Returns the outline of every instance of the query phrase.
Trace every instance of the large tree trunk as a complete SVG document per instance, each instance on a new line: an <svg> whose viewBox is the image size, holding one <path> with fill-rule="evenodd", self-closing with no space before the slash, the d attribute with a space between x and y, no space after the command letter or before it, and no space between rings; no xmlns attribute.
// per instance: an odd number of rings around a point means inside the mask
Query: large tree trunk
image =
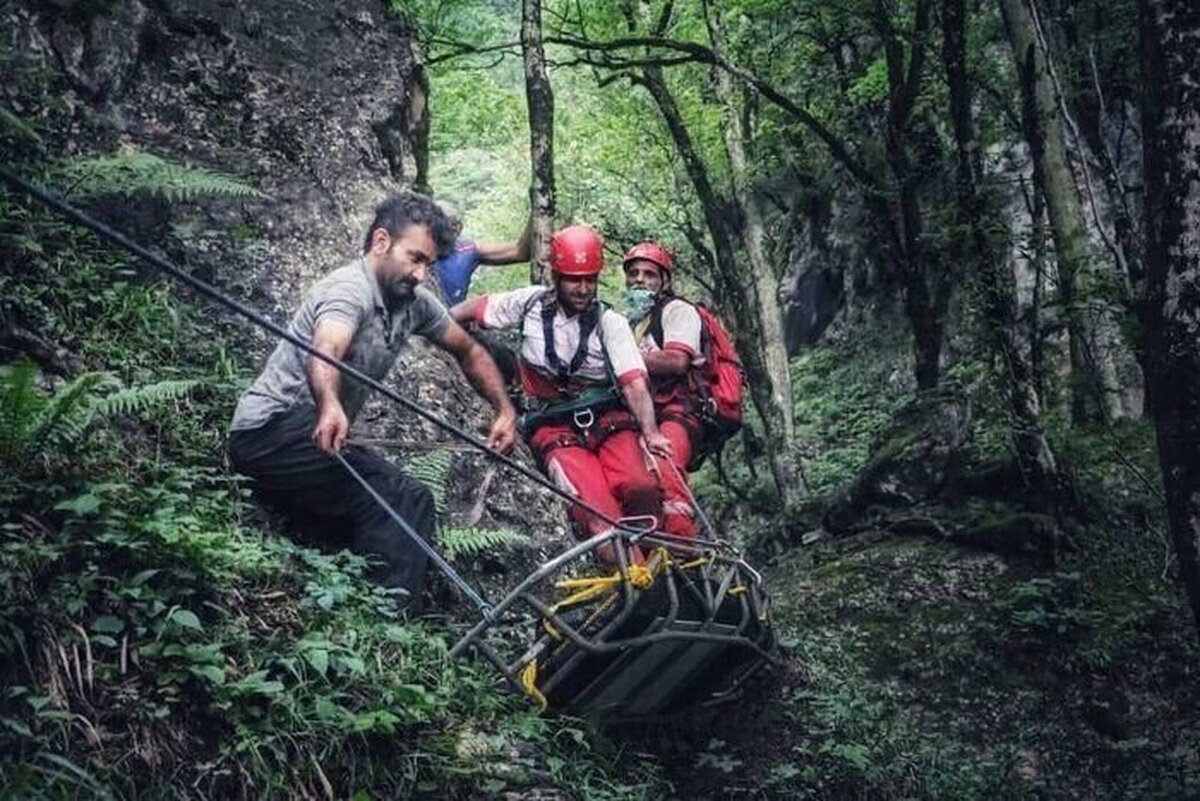
<svg viewBox="0 0 1200 801"><path fill-rule="evenodd" d="M747 150L752 132L742 129L748 117L740 112L732 76L725 70L718 68L713 71L717 99L722 106L725 144L729 160L733 195L742 212L742 236L749 263L750 300L757 317L757 332L769 383L770 399L768 413L777 420L776 428L784 433L786 450L790 451L794 437L790 374L776 274L766 255L764 227L759 200L752 187L747 164ZM718 54L724 51L717 17L706 0L703 5L713 48Z"/></svg>
<svg viewBox="0 0 1200 801"><path fill-rule="evenodd" d="M1045 199L1058 270L1059 298L1067 318L1071 372L1071 407L1073 419L1079 423L1102 421L1106 416L1105 388L1094 354L1089 352L1088 329L1076 292L1079 273L1088 267L1089 249L1077 184L1067 156L1063 119L1044 54L1038 45L1034 23L1026 0L999 0L1025 100L1027 140L1035 166L1035 179Z"/></svg>
<svg viewBox="0 0 1200 801"><path fill-rule="evenodd" d="M532 176L530 190L531 220L531 282L546 283L550 271L549 254L555 205L555 193L553 149L554 102L547 72L542 39L541 0L522 0L521 40L523 53L527 103L530 126L530 145L532 164Z"/></svg>
<svg viewBox="0 0 1200 801"><path fill-rule="evenodd" d="M1100 75L1095 51L1101 37L1111 37L1118 31L1108 27L1113 22L1100 15L1069 13L1054 13L1046 16L1046 20L1060 32L1070 58L1072 85L1067 94L1074 104L1075 128L1095 160L1106 192L1113 229L1112 241L1105 240L1124 277L1132 275L1132 281L1141 281L1141 255L1139 243L1141 237L1129 198L1119 172L1120 153L1111 152L1104 130L1112 115L1102 94L1102 85L1110 85L1115 75ZM1121 107L1118 113L1123 119L1125 111ZM1124 107L1123 97L1117 100ZM1104 224L1098 219L1097 226ZM1086 48L1083 39L1088 39Z"/></svg>
<svg viewBox="0 0 1200 801"><path fill-rule="evenodd" d="M936 259L924 242L923 217L919 194L920 174L912 168L908 140L913 108L921 86L927 37L931 16L931 0L918 0L911 37L912 45L907 59L901 33L894 28L890 9L882 0L878 0L873 7L872 22L884 42L888 79L888 102L885 155L894 186L891 196L872 199L871 204L886 222L891 248L891 258L902 285L904 309L912 329L916 383L919 390L931 389L938 384L946 313L953 284L952 272Z"/></svg>
<svg viewBox="0 0 1200 801"><path fill-rule="evenodd" d="M1144 368L1149 386L1150 407L1155 422L1171 537L1178 560L1178 568L1198 626L1200 622L1200 388L1200 10L1193 0L1138 0L1143 73L1143 108L1145 183L1146 280L1141 308Z"/></svg>
<svg viewBox="0 0 1200 801"><path fill-rule="evenodd" d="M729 231L725 205L713 187L707 169L695 146L659 67L651 65L632 79L646 88L658 107L697 195L713 245L716 277L735 319L734 334L738 351L743 361L752 400L763 422L767 452L775 485L785 506L791 507L800 498L801 478L792 457L788 441L779 418L771 413L773 401L769 372L758 346L757 318L744 292L744 271L739 270L732 238Z"/></svg>
<svg viewBox="0 0 1200 801"><path fill-rule="evenodd" d="M978 286L982 294L985 326L1001 367L1001 381L1004 385L1013 419L1012 434L1020 467L1038 503L1044 505L1052 503L1053 484L1051 480L1056 470L1053 454L1044 436L1039 418L1039 402L1032 370L1018 343L1015 281L1012 272L1002 267L1000 255L987 232L987 201L981 192L982 162L972 112L971 87L966 68L965 0L942 0L943 58L947 74L952 125L957 146L956 191L958 202L957 214L970 232L968 260L978 266Z"/></svg>

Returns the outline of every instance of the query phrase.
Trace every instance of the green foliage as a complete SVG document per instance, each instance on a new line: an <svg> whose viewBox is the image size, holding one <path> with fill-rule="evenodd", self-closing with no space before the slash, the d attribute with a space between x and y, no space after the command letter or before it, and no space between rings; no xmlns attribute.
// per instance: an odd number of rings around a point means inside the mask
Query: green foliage
<svg viewBox="0 0 1200 801"><path fill-rule="evenodd" d="M793 359L791 367L795 425L809 487L813 493L827 492L849 482L866 462L871 443L884 428L891 416L909 396L910 390L906 385L894 386L895 375L905 375L906 353L902 350L903 344L885 339L886 334L882 326L875 334L858 331L854 343L817 347Z"/></svg>
<svg viewBox="0 0 1200 801"><path fill-rule="evenodd" d="M182 797L186 795L285 797L318 778L321 764L344 796L364 788L378 795L455 797L487 769L500 786L518 788L550 770L564 786L600 766L585 755L583 739L557 739L548 724L527 722L523 702L494 694L492 672L448 657L445 640L434 631L400 621L391 597L363 580L364 560L346 554L322 555L238 524L248 512L242 489L220 470L147 466L130 480L89 481L76 489L61 488L53 508L0 528L0 663L5 693L0 702L0 795L25 797L87 786L101 794ZM510 747L489 756L445 744L466 730L497 733ZM60 738L63 726L88 720L96 739ZM333 770L334 765L353 765L354 779ZM130 738L147 746L128 754Z"/></svg>
<svg viewBox="0 0 1200 801"><path fill-rule="evenodd" d="M877 58L867 68L861 77L854 81L847 92L848 97L858 103L866 105L877 104L886 99L888 92L888 81L886 61L882 58Z"/></svg>
<svg viewBox="0 0 1200 801"><path fill-rule="evenodd" d="M437 538L439 546L451 556L471 556L496 549L517 547L528 543L528 537L508 528L488 529L473 527L456 527L442 524L438 529ZM445 521L448 511L448 491L452 473L453 451L448 449L431 451L409 459L403 469L412 477L422 482L431 490L439 518Z"/></svg>
<svg viewBox="0 0 1200 801"><path fill-rule="evenodd" d="M51 174L55 183L63 186L70 195L84 198L108 195L132 195L143 194L158 197L169 202L191 201L206 196L213 196L243 199L265 199L268 195L229 176L206 170L185 166L149 153L133 150L126 150L113 154L65 161L52 168Z"/></svg>
<svg viewBox="0 0 1200 801"><path fill-rule="evenodd" d="M441 526L437 535L439 545L452 557L460 555L471 556L487 551L503 548L512 548L527 545L530 541L526 535L507 528L495 529L487 529L472 527L457 527Z"/></svg>
<svg viewBox="0 0 1200 801"><path fill-rule="evenodd" d="M431 134L430 148L436 152L446 152L465 149L497 151L511 144L514 138L527 132L523 99L511 84L500 83L505 73L496 71L447 71L437 75L437 90L431 99L432 114L437 115L438 122Z"/></svg>
<svg viewBox="0 0 1200 801"><path fill-rule="evenodd" d="M404 466L405 472L427 486L433 495L438 517L444 517L447 511L447 493L453 459L453 450L434 450L409 459Z"/></svg>
<svg viewBox="0 0 1200 801"><path fill-rule="evenodd" d="M27 141L40 146L44 144L42 138L26 120L19 115L0 105L0 139L12 134Z"/></svg>
<svg viewBox="0 0 1200 801"><path fill-rule="evenodd" d="M195 381L166 381L144 386L112 390L120 384L111 376L96 372L83 373L50 396L37 389L37 368L32 362L25 360L14 365L0 367L0 460L11 466L10 480L31 472L34 465L64 458L70 450L81 446L92 422L98 418L135 414L145 409L184 397L197 386Z"/></svg>

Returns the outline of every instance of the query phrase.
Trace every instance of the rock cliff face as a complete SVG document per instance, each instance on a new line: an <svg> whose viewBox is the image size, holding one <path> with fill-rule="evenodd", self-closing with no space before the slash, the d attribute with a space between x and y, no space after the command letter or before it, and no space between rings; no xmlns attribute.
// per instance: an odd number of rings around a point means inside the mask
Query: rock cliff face
<svg viewBox="0 0 1200 801"><path fill-rule="evenodd" d="M57 154L114 150L123 146L231 174L269 194L270 201L205 210L211 230L237 226L256 242L255 262L272 265L273 278L309 276L353 255L373 202L400 186L424 183L428 89L407 23L386 11L385 3L365 0L331 3L320 0L257 0L253 3L206 0L32 1L4 4L6 59L17 80L3 82L10 106L32 120L55 118L44 130ZM223 251L211 267L232 271L240 254ZM60 100L40 107L30 97L32 87Z"/></svg>
<svg viewBox="0 0 1200 801"><path fill-rule="evenodd" d="M375 203L402 186L425 186L428 88L410 27L380 0L256 0L250 4L225 0L0 0L0 66L14 79L0 82L0 100L39 130L51 158L109 153L125 147L228 174L270 195L266 200L207 199L196 203L107 198L93 211L281 323L286 321L312 280L361 253L361 239ZM473 524L531 525L558 546L567 538L562 510L531 487L491 470L480 456L455 455L451 492L451 518ZM393 387L433 411L471 429L484 423L488 414L448 357L416 341L393 370ZM374 399L356 422L355 432L421 443L446 439L434 426ZM246 325L231 323L222 343L244 369L257 369L274 339Z"/></svg>

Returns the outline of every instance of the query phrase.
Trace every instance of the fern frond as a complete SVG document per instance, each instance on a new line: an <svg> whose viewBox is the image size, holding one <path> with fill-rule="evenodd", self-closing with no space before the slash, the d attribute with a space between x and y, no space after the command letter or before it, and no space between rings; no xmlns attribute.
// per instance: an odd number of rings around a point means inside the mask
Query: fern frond
<svg viewBox="0 0 1200 801"><path fill-rule="evenodd" d="M16 460L27 448L34 431L34 424L48 401L38 391L36 385L37 367L31 360L24 359L14 365L0 367L0 452L7 463Z"/></svg>
<svg viewBox="0 0 1200 801"><path fill-rule="evenodd" d="M444 527L438 530L437 538L439 544L450 556L465 555L472 555L485 551L501 548L506 549L526 545L531 541L527 536L511 529L486 529L471 527L464 528Z"/></svg>
<svg viewBox="0 0 1200 801"><path fill-rule="evenodd" d="M40 146L44 144L42 138L24 118L7 108L0 106L0 128L12 131Z"/></svg>
<svg viewBox="0 0 1200 801"><path fill-rule="evenodd" d="M182 397L194 389L198 382L174 380L123 389L115 378L106 373L90 372L82 374L50 396L43 395L36 386L36 367L28 360L13 366L0 369L0 452L6 464L17 465L29 463L32 459L53 449L62 449L78 444L95 418L138 412L155 405ZM102 395L108 389L116 390Z"/></svg>
<svg viewBox="0 0 1200 801"><path fill-rule="evenodd" d="M187 201L203 196L215 196L237 198L267 198L266 193L226 175L198 168L188 167L151 154L129 149L111 155L66 161L55 170L58 180L66 184L75 195L86 197L116 194L120 195L151 194L172 202Z"/></svg>
<svg viewBox="0 0 1200 801"><path fill-rule="evenodd" d="M76 442L83 434L95 415L96 392L105 387L118 385L116 379L106 373L91 372L82 374L49 398L43 411L33 423L34 429L29 446L30 454L40 452L48 445L62 446Z"/></svg>
<svg viewBox="0 0 1200 801"><path fill-rule="evenodd" d="M415 457L407 461L404 468L406 473L425 484L432 491L438 515L444 516L447 509L447 492L453 453L449 450L435 450Z"/></svg>
<svg viewBox="0 0 1200 801"><path fill-rule="evenodd" d="M168 401L182 398L195 389L199 382L191 380L167 380L151 384L120 389L95 401L93 408L96 413L102 416L108 416L134 414Z"/></svg>

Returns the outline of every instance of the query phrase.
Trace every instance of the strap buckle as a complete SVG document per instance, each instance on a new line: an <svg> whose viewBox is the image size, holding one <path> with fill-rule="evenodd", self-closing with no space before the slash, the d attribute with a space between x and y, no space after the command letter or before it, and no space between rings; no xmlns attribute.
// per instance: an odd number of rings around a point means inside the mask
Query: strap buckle
<svg viewBox="0 0 1200 801"><path fill-rule="evenodd" d="M595 413L591 407L584 408L575 410L573 414L573 422L576 427L586 434L591 427L595 424Z"/></svg>

